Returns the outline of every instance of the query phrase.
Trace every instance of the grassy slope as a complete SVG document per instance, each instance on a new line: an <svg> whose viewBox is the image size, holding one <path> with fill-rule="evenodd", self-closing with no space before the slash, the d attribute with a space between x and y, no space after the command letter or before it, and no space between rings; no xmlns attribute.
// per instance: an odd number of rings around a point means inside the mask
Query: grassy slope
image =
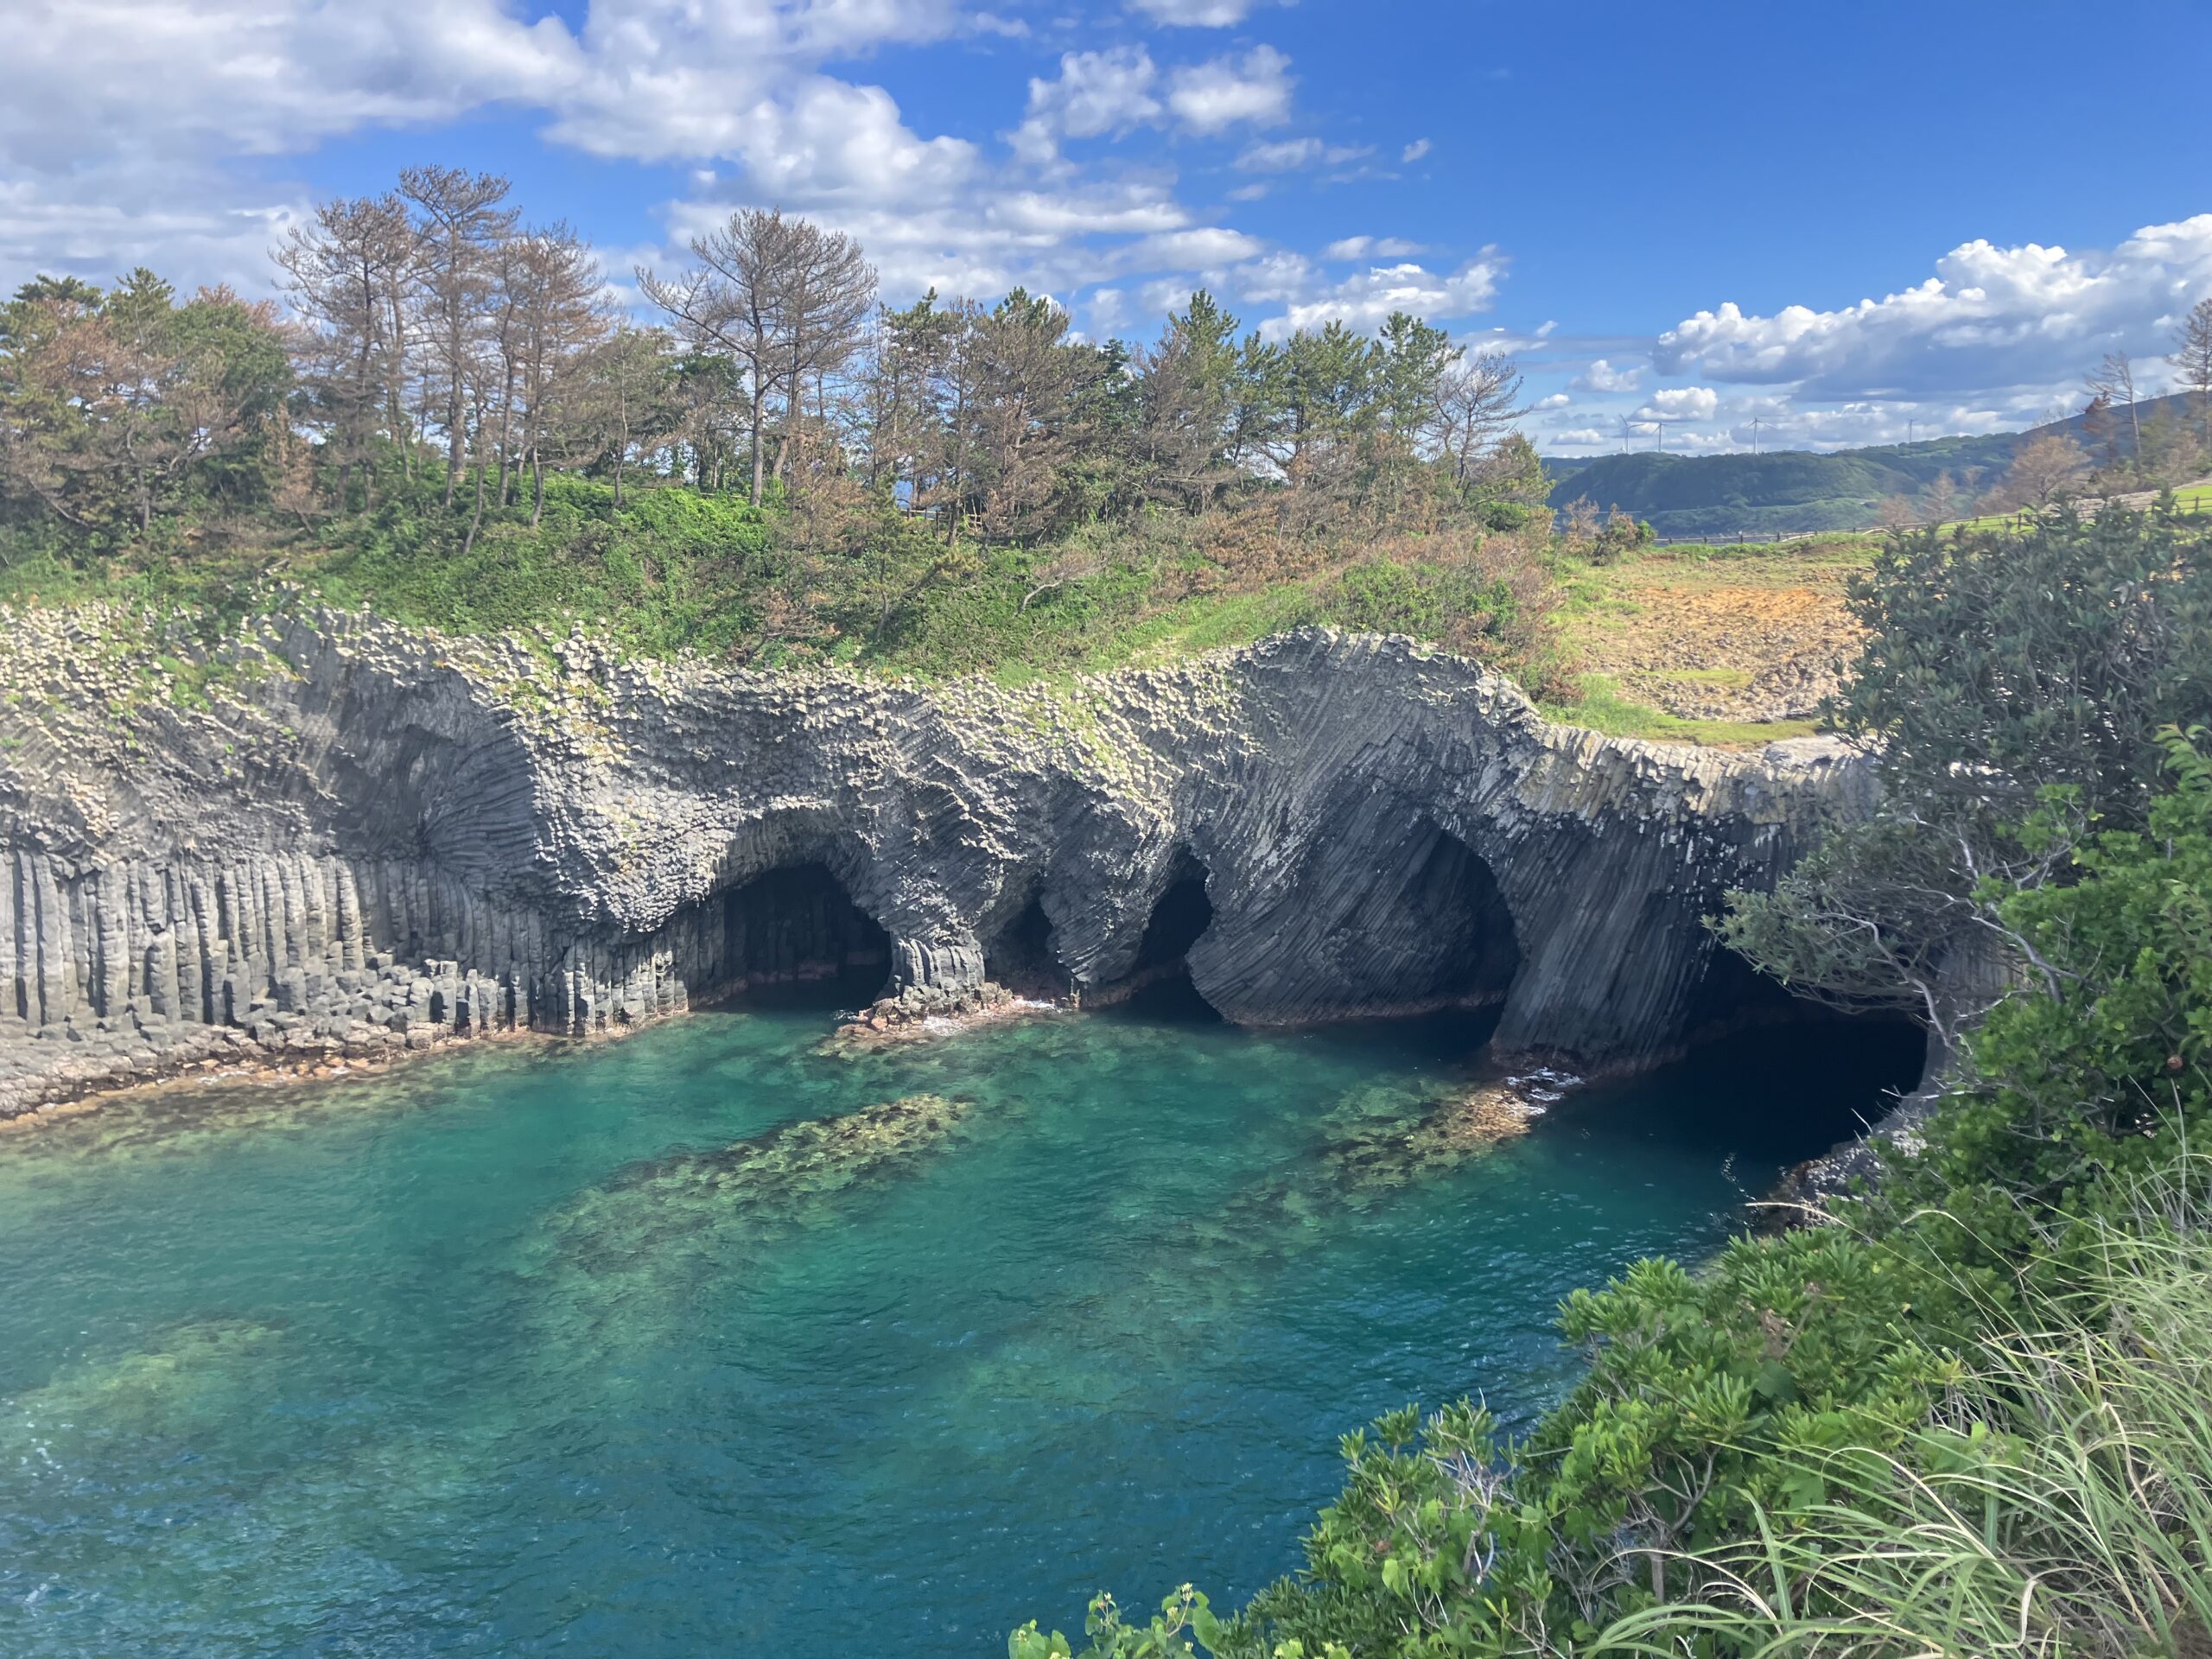
<svg viewBox="0 0 2212 1659"><path fill-rule="evenodd" d="M1528 662L1490 631L1517 602L1462 559L1449 540L1400 542L1387 558L1352 551L1264 580L1229 571L1188 521L1166 518L1067 548L981 550L885 632L864 597L865 563L828 557L804 566L772 518L738 500L677 489L632 490L619 510L604 485L556 477L538 526L519 508L490 515L470 545L465 512L449 515L429 495L322 531L323 545L303 550L218 543L187 533L165 554L81 565L16 549L0 572L0 600L60 602L99 597L197 613L207 627L301 594L461 633L588 626L642 656L684 652L769 665L812 660L934 677L985 672L1007 683L1159 663L1316 623L1451 641L1535 683L1555 664ZM1639 593L1702 582L1717 569L1737 580L1785 583L1831 561L1818 543L1784 553L1678 547L1647 551L1613 567L1557 559L1553 618L1568 645L1547 713L1616 736L1746 746L1809 730L1807 723L1683 719L1624 691L1610 671L1609 644L1636 635ZM1071 561L1085 574L1043 588L1046 567ZM1691 671L1725 684L1734 668ZM807 604L794 623L788 597L796 591Z"/></svg>
<svg viewBox="0 0 2212 1659"><path fill-rule="evenodd" d="M1787 738L1814 734L1818 723L1809 720L1735 721L1678 716L1622 695L1611 679L1601 673L1581 676L1577 695L1569 700L1543 702L1540 706L1548 720L1615 736L1662 742L1688 743L1723 748L1754 747Z"/></svg>
<svg viewBox="0 0 2212 1659"><path fill-rule="evenodd" d="M62 602L101 597L194 612L213 621L288 601L288 591L457 633L585 626L643 656L685 652L769 666L809 660L933 677L986 672L1008 683L1162 661L1314 624L1457 639L1510 670L1521 667L1484 628L1510 616L1517 601L1447 540L1401 542L1386 559L1352 550L1259 579L1224 567L1188 521L1168 518L1079 546L965 550L956 574L931 585L887 627L869 592L880 575L866 550L802 557L784 527L742 501L677 488L632 489L620 509L606 485L555 476L538 525L522 507L490 514L471 543L465 506L448 513L431 493L388 505L375 515L321 528L319 546L281 550L192 539L156 555L81 563L0 545L0 601ZM935 554L909 526L902 556L925 566ZM1048 587L1046 567L1071 563L1084 574Z"/></svg>

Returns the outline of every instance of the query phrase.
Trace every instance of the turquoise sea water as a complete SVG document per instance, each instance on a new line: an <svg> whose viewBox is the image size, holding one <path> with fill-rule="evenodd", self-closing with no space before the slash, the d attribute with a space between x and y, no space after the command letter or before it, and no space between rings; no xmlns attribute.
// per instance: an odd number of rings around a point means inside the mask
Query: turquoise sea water
<svg viewBox="0 0 2212 1659"><path fill-rule="evenodd" d="M1862 1033L1758 1037L1657 1076L1580 1096L1522 1138L1484 1152L1401 1154L1427 1103L1465 1079L1484 1027L1466 1017L1299 1033L1249 1033L1154 1011L1040 1019L862 1058L818 1052L833 1015L822 1007L703 1014L589 1051L501 1046L351 1083L168 1090L0 1142L0 1655L32 1656L992 1654L1026 1617L1075 1628L1095 1587L1146 1602L1188 1578L1227 1604L1296 1565L1299 1533L1336 1486L1335 1437L1383 1408L1472 1392L1523 1418L1572 1381L1548 1323L1561 1295L1649 1251L1704 1252L1739 1221L1738 1205L1910 1072L1910 1052ZM786 1127L925 1091L965 1109L902 1142L793 1139Z"/></svg>

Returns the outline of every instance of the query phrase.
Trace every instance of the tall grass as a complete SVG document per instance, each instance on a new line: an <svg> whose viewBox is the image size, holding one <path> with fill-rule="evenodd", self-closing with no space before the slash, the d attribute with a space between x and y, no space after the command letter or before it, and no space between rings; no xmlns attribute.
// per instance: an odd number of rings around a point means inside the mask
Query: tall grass
<svg viewBox="0 0 2212 1659"><path fill-rule="evenodd" d="M1597 1651L1653 1655L1743 1654L1756 1659L2212 1659L2212 1205L2199 1168L2144 1194L2137 1217L2103 1230L2096 1269L2080 1285L1998 1316L1967 1358L1961 1381L1927 1425L1895 1455L1847 1447L1804 1459L1802 1471L1830 1496L1788 1514L1762 1513L1753 1541L1681 1557L1701 1591L1693 1599L1624 1617L1603 1635Z"/></svg>

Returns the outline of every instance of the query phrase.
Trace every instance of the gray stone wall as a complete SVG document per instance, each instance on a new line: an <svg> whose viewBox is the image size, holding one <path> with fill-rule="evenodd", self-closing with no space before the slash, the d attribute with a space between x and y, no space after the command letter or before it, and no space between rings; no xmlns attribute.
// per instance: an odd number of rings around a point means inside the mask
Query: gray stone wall
<svg viewBox="0 0 2212 1659"><path fill-rule="evenodd" d="M1164 669L1023 690L615 662L585 638L456 641L330 611L271 619L215 652L131 615L92 611L0 613L0 1113L181 1053L376 1049L505 1026L588 1033L671 1012L747 978L746 950L725 937L724 894L768 872L819 862L889 938L892 989L950 1000L979 986L987 950L1034 900L1051 923L1050 950L1076 987L1107 988L1130 971L1154 905L1179 870L1202 869L1214 918L1187 958L1197 989L1232 1020L1287 1024L1503 996L1500 1046L1594 1069L1651 1064L1688 1036L1714 948L1702 921L1728 887L1769 886L1832 817L1866 811L1873 785L1865 760L1817 739L1737 753L1631 742L1548 725L1503 678L1406 640L1308 631Z"/></svg>

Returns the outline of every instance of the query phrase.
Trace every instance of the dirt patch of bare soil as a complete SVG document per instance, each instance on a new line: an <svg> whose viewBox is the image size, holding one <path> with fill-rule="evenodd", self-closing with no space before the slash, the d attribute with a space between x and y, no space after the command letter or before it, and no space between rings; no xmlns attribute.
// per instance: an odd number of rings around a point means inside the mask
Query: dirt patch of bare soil
<svg viewBox="0 0 2212 1659"><path fill-rule="evenodd" d="M1813 582L1626 581L1615 591L1615 625L1585 637L1587 667L1612 679L1624 695L1682 718L1745 721L1808 720L1839 687L1843 666L1858 651L1863 633L1845 607L1840 582L1816 578Z"/></svg>

